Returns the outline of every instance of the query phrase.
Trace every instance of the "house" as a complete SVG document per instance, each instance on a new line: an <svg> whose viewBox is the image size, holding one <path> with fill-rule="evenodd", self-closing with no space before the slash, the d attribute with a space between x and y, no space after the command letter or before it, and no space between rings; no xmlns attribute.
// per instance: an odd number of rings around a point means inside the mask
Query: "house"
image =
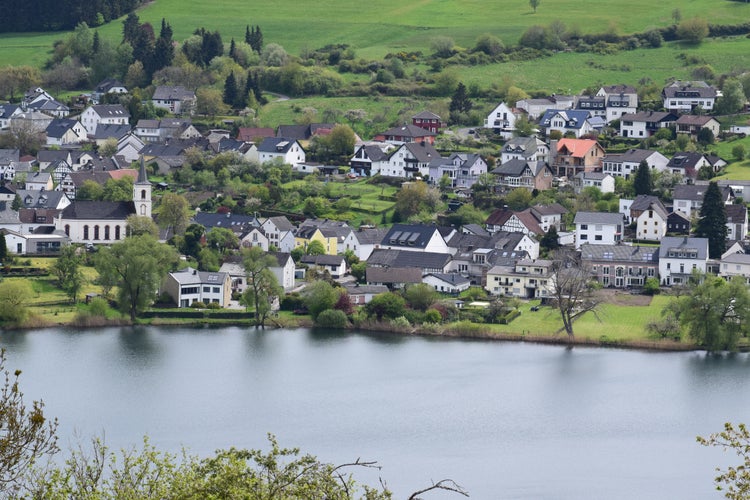
<svg viewBox="0 0 750 500"><path fill-rule="evenodd" d="M110 139L114 139L118 142L127 136L131 134L131 129L129 124L106 124L102 123L97 126L95 133L88 133L89 139L93 140L99 148L103 147Z"/></svg>
<svg viewBox="0 0 750 500"><path fill-rule="evenodd" d="M258 161L262 164L270 163L276 161L293 166L306 162L306 156L305 151L297 140L281 138L265 138L259 147L258 145Z"/></svg>
<svg viewBox="0 0 750 500"><path fill-rule="evenodd" d="M492 234L481 235L465 233L458 233L449 240L448 244L453 254L451 269L466 277L474 284L481 285L485 283L486 272L495 265L508 264L522 258L537 258L539 254L539 242L528 235L521 232L499 231Z"/></svg>
<svg viewBox="0 0 750 500"><path fill-rule="evenodd" d="M35 132L40 134L44 133L47 128L54 118L47 114L32 110L25 110L10 116L8 128L12 130L18 130L26 132Z"/></svg>
<svg viewBox="0 0 750 500"><path fill-rule="evenodd" d="M526 112L530 119L535 119L543 115L548 109L565 110L572 109L574 105L574 96L554 95L546 98L528 99L519 100L515 103L515 107Z"/></svg>
<svg viewBox="0 0 750 500"><path fill-rule="evenodd" d="M26 110L39 112L55 118L66 118L70 113L70 108L66 105L54 99L41 99L25 105Z"/></svg>
<svg viewBox="0 0 750 500"><path fill-rule="evenodd" d="M487 272L485 289L492 295L507 296L529 299L534 298L547 298L553 296L554 284L552 273L553 262L549 260L540 259L536 260L528 259L520 259L513 265L495 266Z"/></svg>
<svg viewBox="0 0 750 500"><path fill-rule="evenodd" d="M497 185L510 190L518 187L522 187L532 190L544 190L552 188L553 172L549 165L543 161L530 161L518 159L511 159L491 171L491 172L497 179Z"/></svg>
<svg viewBox="0 0 750 500"><path fill-rule="evenodd" d="M406 267L374 267L368 265L366 269L366 281L369 286L385 286L391 289L401 289L409 284L422 283L422 270L416 268Z"/></svg>
<svg viewBox="0 0 750 500"><path fill-rule="evenodd" d="M60 146L70 144L78 144L87 140L87 132L83 125L79 121L66 118L59 118L51 121L46 130L46 145Z"/></svg>
<svg viewBox="0 0 750 500"><path fill-rule="evenodd" d="M510 107L504 102L496 106L489 114L485 120L484 124L484 128L493 130L497 134L504 138L508 139L512 139L515 129L515 123L521 112L519 109Z"/></svg>
<svg viewBox="0 0 750 500"><path fill-rule="evenodd" d="M89 107L84 110L80 117L80 121L86 129L89 135L95 135L98 125L128 125L130 114L121 104L109 104L107 105L94 105Z"/></svg>
<svg viewBox="0 0 750 500"><path fill-rule="evenodd" d="M649 195L638 195L632 200L620 199L620 205L621 209L620 212L624 217L626 223L629 224L636 221L639 216L645 211L650 209L655 205L659 206L659 209L667 212L666 208L657 196Z"/></svg>
<svg viewBox="0 0 750 500"><path fill-rule="evenodd" d="M331 123L312 123L308 125L279 125L276 133L276 137L296 140L306 144L312 137L319 136L328 135L337 124Z"/></svg>
<svg viewBox="0 0 750 500"><path fill-rule="evenodd" d="M140 152L143 148L145 144L138 137L131 133L129 133L118 140L116 156L120 156L124 158L125 162L130 163L138 160L141 156Z"/></svg>
<svg viewBox="0 0 750 500"><path fill-rule="evenodd" d="M697 216L701 209L706 190L709 186L701 183L694 185L675 185L673 192L673 202L674 210L678 210L691 216ZM734 201L734 196L730 187L724 187L720 189L724 205L729 205Z"/></svg>
<svg viewBox="0 0 750 500"><path fill-rule="evenodd" d="M554 130L564 136L568 133L572 133L577 139L596 132L594 125L590 121L592 114L588 110L559 110L551 109L546 111L539 121L539 126L548 137Z"/></svg>
<svg viewBox="0 0 750 500"><path fill-rule="evenodd" d="M68 238L64 235L57 232L51 232L45 229L38 232L21 232L8 229L2 229L0 230L4 235L8 252L18 255L58 255L63 247L69 244Z"/></svg>
<svg viewBox="0 0 750 500"><path fill-rule="evenodd" d="M727 239L732 240L743 240L747 237L748 227L748 217L746 204L742 203L743 204L730 204L725 206L727 219L726 225L727 227Z"/></svg>
<svg viewBox="0 0 750 500"><path fill-rule="evenodd" d="M558 203L553 203L549 205L535 205L530 208L530 212L537 220L543 232L546 233L553 226L556 228L557 232L562 232L566 229L563 220L563 216L568 213L567 209Z"/></svg>
<svg viewBox="0 0 750 500"><path fill-rule="evenodd" d="M23 111L21 107L17 105L11 104L0 104L0 129L7 129L10 127L11 119L14 116L22 112Z"/></svg>
<svg viewBox="0 0 750 500"><path fill-rule="evenodd" d="M374 267L397 268L403 269L408 268L415 269L420 271L420 279L416 282L420 282L423 275L430 273L445 273L450 271L452 267L451 263L452 261L451 255L447 253L423 252L415 252L403 250L382 249L382 248L374 250L367 262L367 269Z"/></svg>
<svg viewBox="0 0 750 500"><path fill-rule="evenodd" d="M120 95L129 93L126 86L118 80L113 78L106 78L97 84L92 94L92 98L99 104L107 94L111 94Z"/></svg>
<svg viewBox="0 0 750 500"><path fill-rule="evenodd" d="M375 135L374 140L377 141L390 143L396 145L401 145L407 143L425 143L433 146L437 133L415 125L408 124L391 128Z"/></svg>
<svg viewBox="0 0 750 500"><path fill-rule="evenodd" d="M329 272L332 278L337 279L344 277L347 269L345 258L341 255L304 255L300 258L299 263L312 267L316 267L321 268Z"/></svg>
<svg viewBox="0 0 750 500"><path fill-rule="evenodd" d="M669 213L667 221L667 235L672 236L688 236L691 231L691 221L688 215L680 211L674 211Z"/></svg>
<svg viewBox="0 0 750 500"><path fill-rule="evenodd" d="M447 158L439 157L432 160L429 165L429 173L430 181L436 185L443 176L447 176L451 182L451 187L456 188L470 188L476 183L480 176L487 173L487 163L479 154L457 153L453 153Z"/></svg>
<svg viewBox="0 0 750 500"><path fill-rule="evenodd" d="M295 288L295 264L290 253L284 252L270 252L270 254L276 257L277 265L269 268L276 278L279 285L283 288L284 292L288 292Z"/></svg>
<svg viewBox="0 0 750 500"><path fill-rule="evenodd" d="M629 180L637 171L641 163L645 161L653 172L662 172L666 170L669 159L658 151L643 149L630 149L625 152L618 154L607 154L602 159L602 172L617 177L622 177Z"/></svg>
<svg viewBox="0 0 750 500"><path fill-rule="evenodd" d="M487 231L493 234L499 231L518 232L532 236L541 236L544 232L537 219L530 208L519 212L512 211L505 208L494 210L486 219L485 224Z"/></svg>
<svg viewBox="0 0 750 500"><path fill-rule="evenodd" d="M643 287L646 279L659 276L659 249L655 247L622 245L599 245L585 244L580 247L581 255L581 261L591 269L592 275L602 286L618 288Z"/></svg>
<svg viewBox="0 0 750 500"><path fill-rule="evenodd" d="M666 235L668 228L668 212L660 200L656 199L648 204L636 217L636 240L645 240L658 241Z"/></svg>
<svg viewBox="0 0 750 500"><path fill-rule="evenodd" d="M716 100L721 94L716 88L703 81L690 81L686 82L676 81L663 88L662 92L663 108L669 111L684 113L690 113L698 109L709 112L713 110L715 105Z"/></svg>
<svg viewBox="0 0 750 500"><path fill-rule="evenodd" d="M358 284L348 284L344 285L345 288L352 304L357 305L364 305L370 302L374 296L390 291L386 285L362 285Z"/></svg>
<svg viewBox="0 0 750 500"><path fill-rule="evenodd" d="M597 141L589 139L579 139L565 138L558 141L554 149L555 153L554 162L552 166L556 171L557 175L572 179L579 172L587 172L596 171L601 169L602 161L606 153L604 149Z"/></svg>
<svg viewBox="0 0 750 500"><path fill-rule="evenodd" d="M81 188L86 181L92 181L102 186L108 181L113 178L111 170L107 171L103 170L88 169L76 172L69 170L65 172L60 180L57 181L58 171L52 172L53 179L57 185L56 190L64 192L69 199L74 200L76 197L77 190ZM128 169L121 172L118 175L126 174L131 176L135 181L138 171L132 169ZM61 159L59 163L65 163Z"/></svg>
<svg viewBox="0 0 750 500"><path fill-rule="evenodd" d="M176 115L187 114L192 114L195 108L196 100L196 93L181 86L157 86L152 97L152 102L155 107L168 110L171 113Z"/></svg>
<svg viewBox="0 0 750 500"><path fill-rule="evenodd" d="M262 222L261 227L268 240L269 245L275 248L282 253L289 253L295 246L295 241L294 232L295 228L287 218L283 216L276 216L268 218Z"/></svg>
<svg viewBox="0 0 750 500"><path fill-rule="evenodd" d="M442 158L439 153L429 142L422 143L409 142L403 143L390 153L386 160L381 161L371 167L376 170L383 176L405 178L423 178L428 176L430 172L430 164L433 160Z"/></svg>
<svg viewBox="0 0 750 500"><path fill-rule="evenodd" d="M323 219L308 219L302 222L295 236L296 243L301 242L302 244L296 244L306 248L308 243L317 238L323 244L327 254L331 255L342 254L349 250L353 251L357 241L354 237L354 232L347 222ZM312 239L305 241L305 235L312 235Z"/></svg>
<svg viewBox="0 0 750 500"><path fill-rule="evenodd" d="M606 111L606 99L602 96L594 96L583 95L575 97L575 102L574 109L582 111L587 111L590 113L590 117L598 117L605 119L607 114Z"/></svg>
<svg viewBox="0 0 750 500"><path fill-rule="evenodd" d="M550 147L543 141L534 136L531 137L515 137L507 141L503 146L501 153L501 164L505 163L513 159L517 159L529 162L535 162L540 161L545 162L549 162L550 158Z"/></svg>
<svg viewBox="0 0 750 500"><path fill-rule="evenodd" d="M57 160L52 162L48 167L41 171L52 174L51 175L54 183L59 189L62 183L66 176L74 172L70 164L64 160Z"/></svg>
<svg viewBox="0 0 750 500"><path fill-rule="evenodd" d="M61 191L30 189L19 189L16 193L21 202L23 208L36 209L48 209L61 210L67 207L71 202L65 194ZM49 222L52 223L51 219Z"/></svg>
<svg viewBox="0 0 750 500"><path fill-rule="evenodd" d="M259 143L266 138L275 137L275 131L271 128L242 127L239 127L238 132L237 139L244 142L251 143Z"/></svg>
<svg viewBox="0 0 750 500"><path fill-rule="evenodd" d="M217 303L222 307L228 306L231 299L231 279L229 273L219 272L203 272L190 267L177 271L171 272L166 276L161 292L168 294L179 308L185 308L196 302L201 302L205 304Z"/></svg>
<svg viewBox="0 0 750 500"><path fill-rule="evenodd" d="M576 173L573 184L576 193L580 193L584 189L588 187L594 187L598 189L603 193L614 193L615 189L615 180L612 174L600 172L582 172Z"/></svg>
<svg viewBox="0 0 750 500"><path fill-rule="evenodd" d="M392 149L393 145L389 143L379 142L371 142L359 145L355 150L354 154L350 160L349 164L351 168L351 172L358 176L362 176L369 177L375 174L379 173L379 168L382 162L387 162L389 157L388 150Z"/></svg>
<svg viewBox="0 0 750 500"><path fill-rule="evenodd" d="M253 227L248 231L240 235L239 240L240 247L243 248L260 247L264 252L268 252L270 247L268 238L265 234L261 227Z"/></svg>
<svg viewBox="0 0 750 500"><path fill-rule="evenodd" d="M362 227L353 233L353 237L355 241L353 251L360 261L366 261L375 248L380 248L382 240L387 235L388 229L386 228Z"/></svg>
<svg viewBox="0 0 750 500"><path fill-rule="evenodd" d="M604 245L610 245L618 243L622 239L623 231L623 217L620 213L590 212L578 211L574 219L575 229L576 250L586 243Z"/></svg>
<svg viewBox="0 0 750 500"><path fill-rule="evenodd" d="M596 93L596 97L604 98L606 114L605 119L607 123L620 119L623 115L636 112L638 107L638 94L634 86L619 84L617 85L609 85L601 87Z"/></svg>
<svg viewBox="0 0 750 500"><path fill-rule="evenodd" d="M445 126L441 119L437 114L427 111L423 111L412 116L412 125L425 129L436 134L441 133L441 128Z"/></svg>
<svg viewBox="0 0 750 500"><path fill-rule="evenodd" d="M627 138L646 138L655 134L658 130L672 126L676 121L679 116L675 113L670 112L648 111L643 111L639 112L627 113L620 117L620 136Z"/></svg>
<svg viewBox="0 0 750 500"><path fill-rule="evenodd" d="M161 120L149 119L140 119L137 123L134 132L136 136L146 143L164 143L173 139L188 140L202 137L201 133L193 126L190 119L180 118L162 118Z"/></svg>
<svg viewBox="0 0 750 500"><path fill-rule="evenodd" d="M422 282L432 287L438 292L456 295L468 289L471 285L471 280L457 273L430 273L422 277Z"/></svg>
<svg viewBox="0 0 750 500"><path fill-rule="evenodd" d="M698 173L701 167L709 167L711 164L704 154L696 152L676 152L667 164L666 169L673 174L681 175L687 182L694 182L698 177Z"/></svg>
<svg viewBox="0 0 750 500"><path fill-rule="evenodd" d="M686 284L693 271L705 273L708 260L708 238L682 237L666 237L661 240L659 251L659 273L661 284L667 286Z"/></svg>
<svg viewBox="0 0 750 500"><path fill-rule="evenodd" d="M380 244L380 248L416 252L439 253L445 254L449 253L449 248L446 242L452 235L455 230L448 228L444 228L432 225L412 224L394 224L383 238Z"/></svg>
<svg viewBox="0 0 750 500"><path fill-rule="evenodd" d="M720 134L720 123L714 118L710 116L700 115L682 115L675 122L677 134L687 134L693 139L697 139L699 133L703 128L710 130L715 138Z"/></svg>
<svg viewBox="0 0 750 500"><path fill-rule="evenodd" d="M736 276L742 277L747 285L750 285L750 254L740 253L734 253L722 256L719 269L719 276L728 280L729 280Z"/></svg>
<svg viewBox="0 0 750 500"><path fill-rule="evenodd" d="M196 213L194 217L191 219L191 223L202 225L207 231L215 227L230 229L234 233L239 236L248 233L253 227L260 227L261 223L254 215L250 215L238 214L229 212L225 213L211 213L202 211Z"/></svg>

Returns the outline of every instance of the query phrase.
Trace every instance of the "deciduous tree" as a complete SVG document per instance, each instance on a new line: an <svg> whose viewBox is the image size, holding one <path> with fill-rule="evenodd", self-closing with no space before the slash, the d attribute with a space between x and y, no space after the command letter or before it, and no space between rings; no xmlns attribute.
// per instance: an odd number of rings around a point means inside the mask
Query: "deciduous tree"
<svg viewBox="0 0 750 500"><path fill-rule="evenodd" d="M561 249L554 253L553 262L553 270L550 279L552 283L551 297L560 314L563 325L557 333L565 331L571 340L574 336L574 322L587 313L592 312L598 319L598 309L601 301L595 294L596 287L592 277L591 270L570 251Z"/></svg>
<svg viewBox="0 0 750 500"><path fill-rule="evenodd" d="M337 301L340 293L329 283L325 281L315 281L307 286L303 292L303 297L304 303L314 321L321 312L333 308Z"/></svg>
<svg viewBox="0 0 750 500"><path fill-rule="evenodd" d="M270 268L278 265L276 257L266 253L259 247L253 247L243 250L243 264L247 281L247 288L243 295L243 302L255 312L255 326L264 326L268 315L271 311L271 301L276 297L280 297L284 292Z"/></svg>
<svg viewBox="0 0 750 500"><path fill-rule="evenodd" d="M745 500L750 497L750 432L743 422L737 425L727 422L724 426L724 431L712 434L705 438L700 436L696 438L698 443L704 446L718 447L725 451L729 450L734 452L741 459L741 464L736 466L730 466L725 469L715 468L719 474L714 478L716 489L724 492L724 497L731 500Z"/></svg>
<svg viewBox="0 0 750 500"><path fill-rule="evenodd" d="M82 256L79 254L77 246L68 245L62 248L61 252L56 261L50 269L57 279L57 284L74 303L85 282L85 277L80 267L82 263Z"/></svg>

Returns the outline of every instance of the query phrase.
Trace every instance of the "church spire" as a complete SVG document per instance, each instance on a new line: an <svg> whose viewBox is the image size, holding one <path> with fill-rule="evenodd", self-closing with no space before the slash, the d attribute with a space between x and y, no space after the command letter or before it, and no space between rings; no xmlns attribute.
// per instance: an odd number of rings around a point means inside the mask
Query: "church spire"
<svg viewBox="0 0 750 500"><path fill-rule="evenodd" d="M136 184L144 184L146 183L151 184L148 180L147 174L145 166L145 161L143 155L141 155L140 162L140 166L138 176L136 182Z"/></svg>

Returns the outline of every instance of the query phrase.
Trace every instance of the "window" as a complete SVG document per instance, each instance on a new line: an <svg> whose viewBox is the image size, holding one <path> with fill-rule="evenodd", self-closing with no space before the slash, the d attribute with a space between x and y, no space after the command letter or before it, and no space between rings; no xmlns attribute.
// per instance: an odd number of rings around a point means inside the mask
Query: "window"
<svg viewBox="0 0 750 500"><path fill-rule="evenodd" d="M109 240L110 238L110 226L108 225L104 227L104 238L105 240Z"/></svg>
<svg viewBox="0 0 750 500"><path fill-rule="evenodd" d="M121 229L120 226L115 226L115 240L120 240L121 236L120 231L121 233Z"/></svg>
<svg viewBox="0 0 750 500"><path fill-rule="evenodd" d="M598 241L602 241L602 235L595 235L595 240Z"/></svg>
<svg viewBox="0 0 750 500"><path fill-rule="evenodd" d="M220 293L220 288L218 287L213 287L213 293L218 293L216 294Z"/></svg>
<svg viewBox="0 0 750 500"><path fill-rule="evenodd" d="M581 240L588 240L588 235L586 234L582 234L580 237Z"/></svg>
<svg viewBox="0 0 750 500"><path fill-rule="evenodd" d="M83 238L84 240L88 240L89 238L89 227L88 225L84 225L83 230Z"/></svg>
<svg viewBox="0 0 750 500"><path fill-rule="evenodd" d="M203 286L203 293L210 293L211 286L210 288L210 286Z"/></svg>
<svg viewBox="0 0 750 500"><path fill-rule="evenodd" d="M99 227L100 226L96 225L94 227L94 240L99 240L100 238L100 234Z"/></svg>
<svg viewBox="0 0 750 500"><path fill-rule="evenodd" d="M581 230L586 230L588 229L588 225L586 224L581 224L580 227Z"/></svg>

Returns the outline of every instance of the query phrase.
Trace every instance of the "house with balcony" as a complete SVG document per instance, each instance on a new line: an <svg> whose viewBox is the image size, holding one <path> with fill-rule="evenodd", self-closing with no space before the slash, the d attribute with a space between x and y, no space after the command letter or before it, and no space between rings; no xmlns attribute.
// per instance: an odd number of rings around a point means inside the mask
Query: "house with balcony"
<svg viewBox="0 0 750 500"><path fill-rule="evenodd" d="M555 146L555 154L554 163L552 167L556 172L557 176L564 177L571 179L580 172L591 172L601 170L603 158L606 154L605 150L597 141L590 139L579 139L565 138L558 141Z"/></svg>
<svg viewBox="0 0 750 500"><path fill-rule="evenodd" d="M549 110L539 119L539 127L548 137L554 130L564 136L568 133L572 133L577 139L587 135L597 133L597 129L592 121L593 116L589 110Z"/></svg>
<svg viewBox="0 0 750 500"><path fill-rule="evenodd" d="M713 110L717 99L721 94L716 88L703 81L676 81L663 88L662 93L663 106L665 110L681 113L691 113L697 109L709 112Z"/></svg>
<svg viewBox="0 0 750 500"><path fill-rule="evenodd" d="M89 135L93 136L97 131L98 125L118 125L129 126L130 113L121 104L111 104L107 105L96 105L86 108L79 118Z"/></svg>
<svg viewBox="0 0 750 500"><path fill-rule="evenodd" d="M630 149L625 152L617 154L606 154L602 159L602 172L617 177L621 177L628 179L635 175L641 163L645 161L650 168L652 172L661 172L666 170L669 159L658 151L642 149Z"/></svg>
<svg viewBox="0 0 750 500"><path fill-rule="evenodd" d="M620 245L598 245L586 244L581 246L581 260L591 271L593 276L602 286L620 288L643 287L647 278L658 277L659 269L659 249L655 247Z"/></svg>
<svg viewBox="0 0 750 500"><path fill-rule="evenodd" d="M494 108L489 114L485 120L484 124L484 128L493 130L497 134L504 138L508 139L512 138L515 130L515 122L522 111L516 108L512 108L503 102Z"/></svg>
<svg viewBox="0 0 750 500"><path fill-rule="evenodd" d="M229 273L215 272L204 272L188 267L179 271L170 272L166 277L161 291L167 293L178 307L183 308L188 307L195 302L201 302L205 304L216 303L223 307L228 306L231 298L231 279Z"/></svg>
<svg viewBox="0 0 750 500"><path fill-rule="evenodd" d="M262 165L276 161L295 167L306 162L306 152L297 140L276 137L274 138L265 138L257 150L258 154L258 160Z"/></svg>
<svg viewBox="0 0 750 500"><path fill-rule="evenodd" d="M543 161L529 161L517 159L511 159L492 170L491 174L497 178L497 186L510 190L521 187L531 190L546 190L552 188L553 178L553 172L549 165Z"/></svg>
<svg viewBox="0 0 750 500"><path fill-rule="evenodd" d="M391 128L381 133L376 134L374 138L375 141L387 142L396 145L401 145L407 143L419 143L434 144L437 133L415 125L408 124Z"/></svg>
<svg viewBox="0 0 750 500"><path fill-rule="evenodd" d="M176 115L185 114L192 114L195 108L196 100L196 93L181 86L157 86L152 97L152 102L155 107L165 109L171 113Z"/></svg>
<svg viewBox="0 0 750 500"><path fill-rule="evenodd" d="M615 179L611 174L602 172L587 172L583 171L576 174L573 180L573 186L576 193L578 194L586 188L591 187L597 188L602 193L614 193L615 189Z"/></svg>
<svg viewBox="0 0 750 500"><path fill-rule="evenodd" d="M662 128L667 128L673 125L676 121L678 117L678 113L654 111L643 111L639 112L626 113L620 117L620 136L627 138L647 138L653 135Z"/></svg>
<svg viewBox="0 0 750 500"><path fill-rule="evenodd" d="M689 135L691 139L695 140L702 129L707 129L711 131L714 137L717 137L720 132L720 124L713 116L699 115L683 115L679 117L675 123L676 127L676 132L679 134L685 134Z"/></svg>
<svg viewBox="0 0 750 500"><path fill-rule="evenodd" d="M659 249L659 273L661 284L667 286L686 284L694 270L702 273L706 272L708 260L708 239L691 237L663 237Z"/></svg>
<svg viewBox="0 0 750 500"><path fill-rule="evenodd" d="M618 213L596 212L589 212L579 211L576 215L574 220L575 228L576 249L587 243L595 245L612 245L616 244L622 240L624 221L622 214Z"/></svg>
<svg viewBox="0 0 750 500"><path fill-rule="evenodd" d="M600 88L594 96L605 99L605 119L607 123L620 119L623 115L636 112L638 107L638 95L635 87L628 85L619 84L615 85L607 85Z"/></svg>
<svg viewBox="0 0 750 500"><path fill-rule="evenodd" d="M531 162L535 162L540 161L545 162L549 162L550 158L550 148L548 144L533 135L532 137L515 137L508 140L504 145L501 151L501 164L505 163L513 159L516 159Z"/></svg>
<svg viewBox="0 0 750 500"><path fill-rule="evenodd" d="M536 260L528 259L520 259L513 265L495 266L487 272L485 288L491 295L516 297L527 299L537 298L544 299L552 296L554 288L553 267L552 261L541 259Z"/></svg>
<svg viewBox="0 0 750 500"><path fill-rule="evenodd" d="M678 210L691 216L696 216L699 214L708 185L706 184L691 184L687 185L678 185L674 187L673 194L673 202L674 210ZM731 205L735 197L730 187L726 186L719 188L725 205Z"/></svg>
<svg viewBox="0 0 750 500"><path fill-rule="evenodd" d="M430 175L430 165L434 160L442 158L440 154L430 143L422 143L408 142L402 144L389 154L388 158L373 165L373 170L377 169L381 175L390 177L411 178L424 178Z"/></svg>
<svg viewBox="0 0 750 500"><path fill-rule="evenodd" d="M388 162L389 156L388 151L394 149L393 144L382 142L370 142L359 145L356 149L349 163L352 173L358 176L369 177L379 173L381 164Z"/></svg>
<svg viewBox="0 0 750 500"><path fill-rule="evenodd" d="M487 163L479 154L457 153L453 153L448 158L440 157L432 160L429 165L429 176L431 183L437 184L443 176L447 176L451 182L451 187L456 188L471 188L477 181L481 175L487 173Z"/></svg>
<svg viewBox="0 0 750 500"><path fill-rule="evenodd" d="M437 114L427 111L423 111L412 116L412 125L425 129L436 134L440 133L445 124Z"/></svg>

